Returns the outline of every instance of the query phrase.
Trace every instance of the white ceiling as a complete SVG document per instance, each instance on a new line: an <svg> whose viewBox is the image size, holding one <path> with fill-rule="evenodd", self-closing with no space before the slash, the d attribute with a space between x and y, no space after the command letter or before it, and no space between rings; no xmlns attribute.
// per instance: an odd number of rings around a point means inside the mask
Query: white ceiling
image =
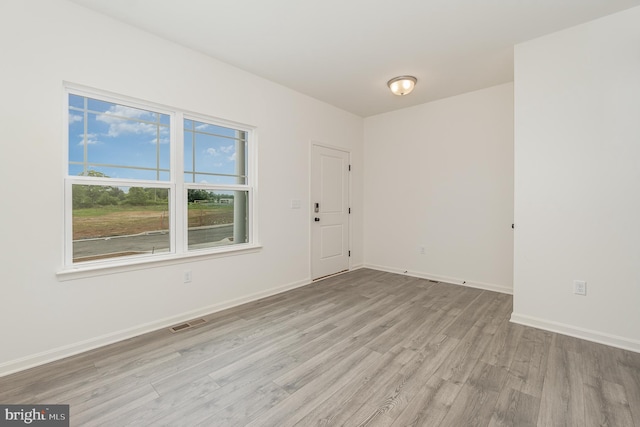
<svg viewBox="0 0 640 427"><path fill-rule="evenodd" d="M77 3L206 54L240 68L363 117L369 116L507 82L513 81L513 45L546 34L638 5L640 0L71 0ZM389 78L404 74L416 75L418 83L413 93L403 97L393 96L385 85Z"/></svg>

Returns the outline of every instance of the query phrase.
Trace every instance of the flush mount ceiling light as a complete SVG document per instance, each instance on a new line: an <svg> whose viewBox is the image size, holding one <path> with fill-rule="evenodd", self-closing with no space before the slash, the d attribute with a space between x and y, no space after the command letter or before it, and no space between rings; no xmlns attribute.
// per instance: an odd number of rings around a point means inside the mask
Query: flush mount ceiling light
<svg viewBox="0 0 640 427"><path fill-rule="evenodd" d="M410 76L400 76L389 80L387 84L393 94L401 96L409 94L414 88L417 81L416 77Z"/></svg>

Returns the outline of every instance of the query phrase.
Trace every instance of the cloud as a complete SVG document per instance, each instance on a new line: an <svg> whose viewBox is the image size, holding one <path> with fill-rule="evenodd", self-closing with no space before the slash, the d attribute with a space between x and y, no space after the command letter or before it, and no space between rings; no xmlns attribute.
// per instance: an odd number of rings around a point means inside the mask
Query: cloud
<svg viewBox="0 0 640 427"><path fill-rule="evenodd" d="M151 120L155 119L155 113L148 111L122 105L114 105L105 112L105 114L110 114L128 118L133 118Z"/></svg>
<svg viewBox="0 0 640 427"><path fill-rule="evenodd" d="M102 120L109 124L109 129L107 135L111 137L116 137L123 134L156 134L156 126L148 123L122 121L112 122L110 123L106 120Z"/></svg>
<svg viewBox="0 0 640 427"><path fill-rule="evenodd" d="M116 137L123 134L141 134L156 135L159 127L155 124L138 122L124 119L126 118L147 120L152 121L156 120L154 113L121 105L113 105L105 113L97 115L96 119L109 125L107 136L112 137ZM161 128L161 133L165 129Z"/></svg>
<svg viewBox="0 0 640 427"><path fill-rule="evenodd" d="M168 137L162 138L162 136L159 140L155 138L150 140L149 143L155 145L159 142L161 144L169 144L170 140Z"/></svg>
<svg viewBox="0 0 640 427"><path fill-rule="evenodd" d="M91 145L100 144L100 141L97 139L98 135L93 133L88 133L86 136L86 141L87 145ZM85 136L86 135L82 134L77 135L80 137L80 141L77 145L82 147L85 143Z"/></svg>
<svg viewBox="0 0 640 427"><path fill-rule="evenodd" d="M230 145L222 147L220 149L223 153L228 154L234 151L235 148L234 145Z"/></svg>
<svg viewBox="0 0 640 427"><path fill-rule="evenodd" d="M227 161L230 162L235 162L237 157L235 147L235 145L233 144L225 146L221 147L220 146L220 151L225 154L230 155L228 156L227 157Z"/></svg>
<svg viewBox="0 0 640 427"><path fill-rule="evenodd" d="M205 124L202 124L195 126L196 130L206 130L211 125Z"/></svg>
<svg viewBox="0 0 640 427"><path fill-rule="evenodd" d="M235 161L236 156L235 152L235 148L233 144L232 145L224 146L217 148L217 149L212 147L205 150L205 153L210 155L213 156L219 156L223 154L232 154L226 158L230 161Z"/></svg>
<svg viewBox="0 0 640 427"><path fill-rule="evenodd" d="M70 125L71 124L82 121L83 120L83 116L75 114L71 114L70 112L68 120Z"/></svg>

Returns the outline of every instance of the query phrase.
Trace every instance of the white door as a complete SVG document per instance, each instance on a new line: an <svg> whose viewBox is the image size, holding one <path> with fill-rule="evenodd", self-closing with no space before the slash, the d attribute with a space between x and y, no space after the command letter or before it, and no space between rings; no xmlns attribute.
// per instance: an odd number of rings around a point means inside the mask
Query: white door
<svg viewBox="0 0 640 427"><path fill-rule="evenodd" d="M311 248L311 275L314 280L323 277L348 270L349 266L349 173L349 152L313 145L312 149L311 170Z"/></svg>

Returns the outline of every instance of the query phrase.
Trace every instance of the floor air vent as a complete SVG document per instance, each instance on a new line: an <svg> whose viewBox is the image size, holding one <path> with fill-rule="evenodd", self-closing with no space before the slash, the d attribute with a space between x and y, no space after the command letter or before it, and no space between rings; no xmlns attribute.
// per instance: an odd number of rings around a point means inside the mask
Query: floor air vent
<svg viewBox="0 0 640 427"><path fill-rule="evenodd" d="M206 323L206 320L201 318L202 319L197 319L174 326L170 328L170 331L174 333L177 332L192 328L193 327Z"/></svg>

